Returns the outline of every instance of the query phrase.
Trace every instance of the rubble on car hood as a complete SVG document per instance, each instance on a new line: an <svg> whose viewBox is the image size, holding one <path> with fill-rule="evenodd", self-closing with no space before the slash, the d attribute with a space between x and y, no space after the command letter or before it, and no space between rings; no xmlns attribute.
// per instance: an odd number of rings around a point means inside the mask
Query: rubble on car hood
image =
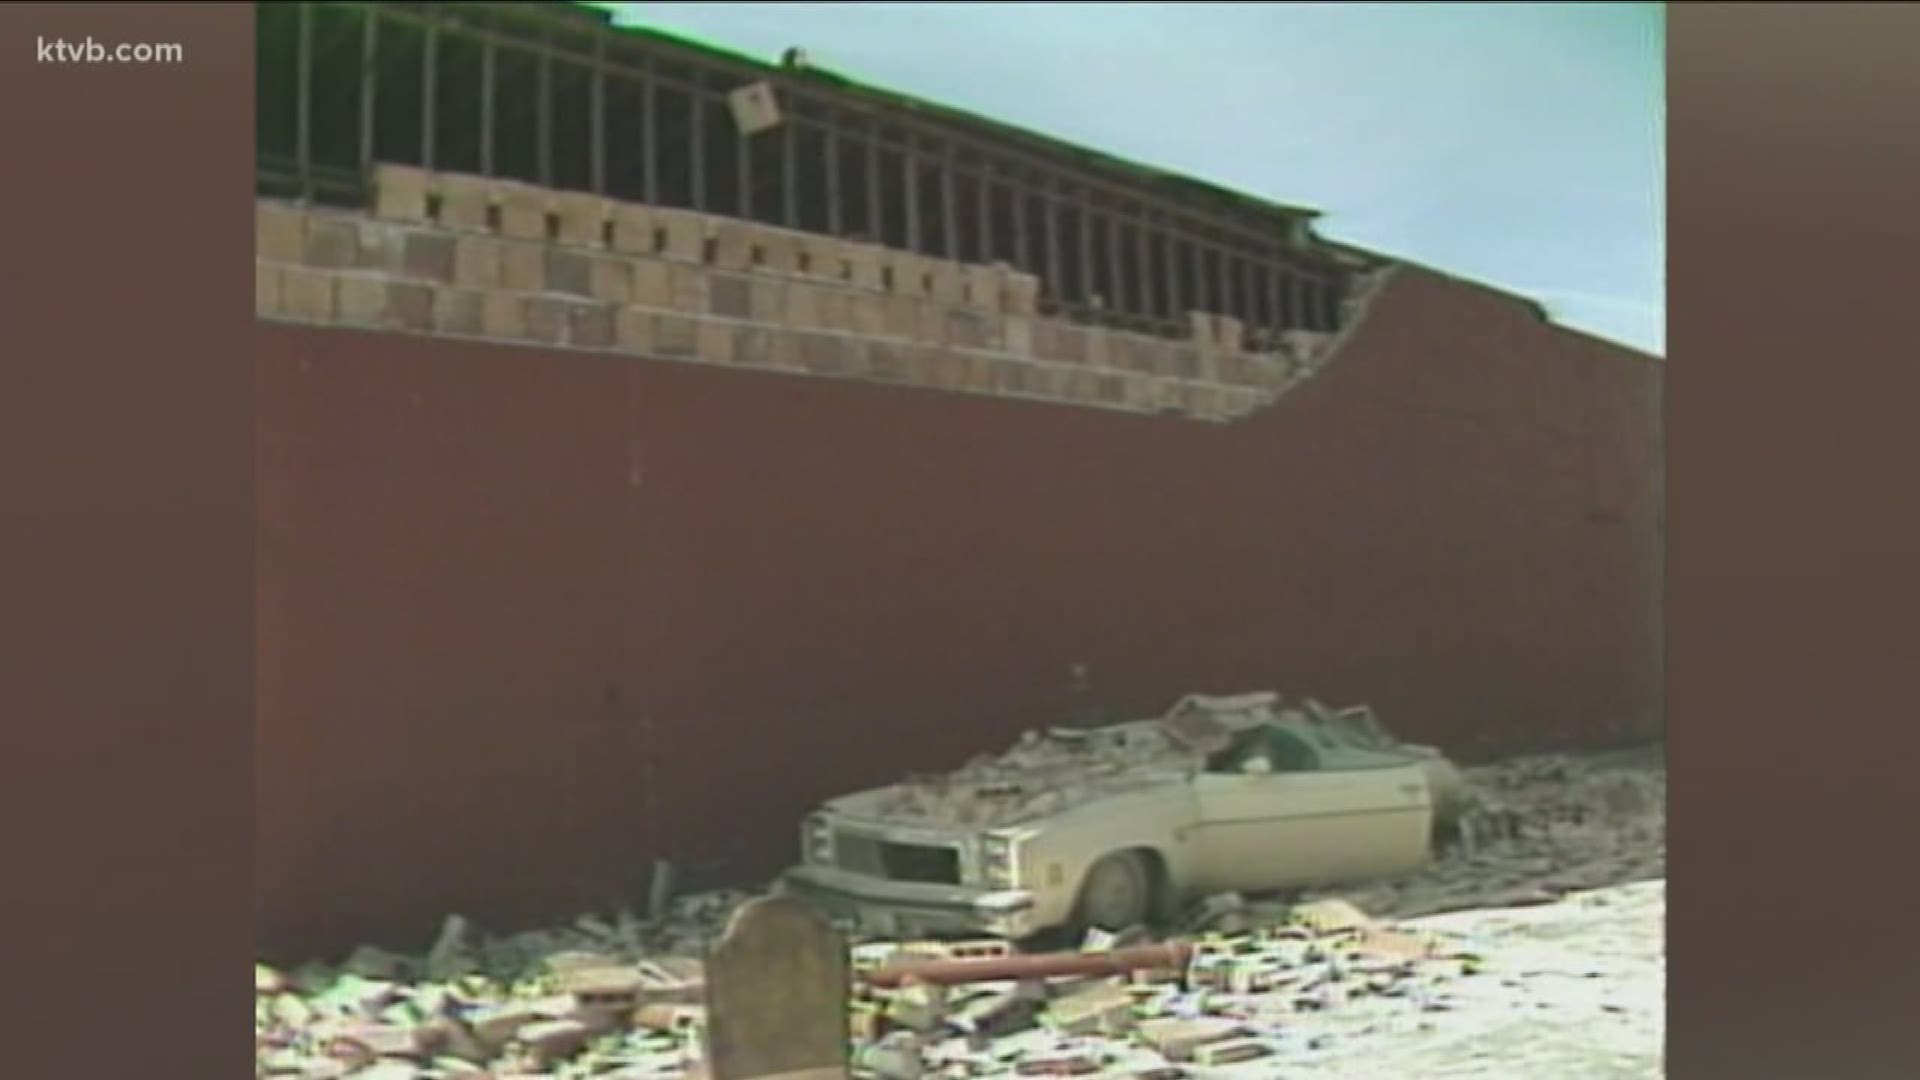
<svg viewBox="0 0 1920 1080"><path fill-rule="evenodd" d="M910 777L896 784L829 800L827 808L846 817L896 825L987 829L1014 826L1112 795L1186 780L1239 732L1264 723L1278 723L1312 734L1316 743L1370 751L1398 751L1421 757L1437 758L1437 750L1398 743L1365 706L1335 711L1311 700L1286 708L1277 692L1261 692L1230 696L1188 695L1159 717L1090 729L1059 728L1027 732L1013 747L998 755L984 755L949 773Z"/></svg>

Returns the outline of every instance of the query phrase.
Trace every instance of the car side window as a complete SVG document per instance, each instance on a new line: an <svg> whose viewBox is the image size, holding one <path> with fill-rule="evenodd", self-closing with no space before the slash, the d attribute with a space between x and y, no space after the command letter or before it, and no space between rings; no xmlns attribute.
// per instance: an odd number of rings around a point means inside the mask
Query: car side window
<svg viewBox="0 0 1920 1080"><path fill-rule="evenodd" d="M1264 758L1269 767L1258 771L1276 773L1313 772L1320 768L1320 756L1311 744L1290 732L1277 728L1268 727L1253 729L1242 734L1231 745L1208 758L1206 769L1210 772L1236 774L1249 772L1248 762L1256 758Z"/></svg>
<svg viewBox="0 0 1920 1080"><path fill-rule="evenodd" d="M1315 772L1320 766L1320 758L1318 752L1310 743L1291 732L1276 727L1267 731L1267 751L1277 773Z"/></svg>
<svg viewBox="0 0 1920 1080"><path fill-rule="evenodd" d="M1248 731L1238 735L1225 747L1209 756L1206 763L1206 771L1214 773L1237 774L1246 771L1246 763L1252 758L1265 752L1265 747L1257 731Z"/></svg>

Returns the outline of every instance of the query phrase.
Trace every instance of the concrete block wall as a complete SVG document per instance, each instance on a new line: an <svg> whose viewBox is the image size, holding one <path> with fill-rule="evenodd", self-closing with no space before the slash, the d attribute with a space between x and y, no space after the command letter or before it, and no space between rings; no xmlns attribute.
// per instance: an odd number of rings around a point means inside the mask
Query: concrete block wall
<svg viewBox="0 0 1920 1080"><path fill-rule="evenodd" d="M1250 352L1239 320L1206 312L1190 312L1187 335L1177 340L1040 317L1038 279L1007 267L961 264L719 216L553 191L520 183L384 166L376 170L373 212L351 213L262 200L257 206L256 309L261 319L602 351L648 358L787 372L1226 422L1262 408L1317 371L1333 351L1334 336L1296 332L1284 335L1278 352Z"/></svg>

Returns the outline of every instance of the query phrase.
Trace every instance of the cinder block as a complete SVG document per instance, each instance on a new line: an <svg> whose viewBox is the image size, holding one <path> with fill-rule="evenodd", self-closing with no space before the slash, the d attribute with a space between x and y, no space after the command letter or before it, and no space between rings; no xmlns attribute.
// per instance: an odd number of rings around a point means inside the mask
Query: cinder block
<svg viewBox="0 0 1920 1080"><path fill-rule="evenodd" d="M800 235L783 229L761 229L759 239L762 250L762 260L758 267L760 271L781 274L800 274L811 267L811 252L807 250Z"/></svg>
<svg viewBox="0 0 1920 1080"><path fill-rule="evenodd" d="M338 318L345 325L359 327L388 327L388 300L385 279L356 276L344 276L336 283Z"/></svg>
<svg viewBox="0 0 1920 1080"><path fill-rule="evenodd" d="M614 204L604 197L580 192L558 192L550 199L552 211L558 215L558 239L565 244L582 247L603 248L608 246L608 225Z"/></svg>
<svg viewBox="0 0 1920 1080"><path fill-rule="evenodd" d="M548 291L575 297L585 298L593 296L591 256L579 251L556 248L545 248L544 252L546 259L546 287Z"/></svg>
<svg viewBox="0 0 1920 1080"><path fill-rule="evenodd" d="M764 239L757 227L739 220L721 219L713 225L714 253L713 265L718 269L745 272L756 267L756 254L764 255Z"/></svg>
<svg viewBox="0 0 1920 1080"><path fill-rule="evenodd" d="M656 221L653 210L643 205L614 203L610 210L612 249L625 255L651 256L656 253L655 233Z"/></svg>
<svg viewBox="0 0 1920 1080"><path fill-rule="evenodd" d="M483 332L489 337L518 341L527 338L527 325L524 299L517 294L502 292L490 292L485 294L482 313Z"/></svg>
<svg viewBox="0 0 1920 1080"><path fill-rule="evenodd" d="M438 223L443 227L464 231L487 231L491 229L490 213L495 197L493 183L480 178L467 176L439 174L433 179L439 201Z"/></svg>
<svg viewBox="0 0 1920 1080"><path fill-rule="evenodd" d="M801 355L801 339L799 333L789 328L778 326L768 329L769 347L767 362L768 366L785 370L797 370L803 367Z"/></svg>
<svg viewBox="0 0 1920 1080"><path fill-rule="evenodd" d="M645 309L632 306L624 306L619 309L615 316L615 337L617 347L623 351L643 355L651 354L656 346L655 324L656 314Z"/></svg>
<svg viewBox="0 0 1920 1080"><path fill-rule="evenodd" d="M256 258L279 264L301 264L305 257L306 214L298 209L281 204L263 201L256 203Z"/></svg>
<svg viewBox="0 0 1920 1080"><path fill-rule="evenodd" d="M702 266L683 264L669 264L670 306L675 311L687 314L705 314L709 309L710 299L709 295L710 281L708 271Z"/></svg>
<svg viewBox="0 0 1920 1080"><path fill-rule="evenodd" d="M878 291L886 289L887 267L886 251L874 245L859 243L844 243L841 249L848 273L847 279L857 287Z"/></svg>
<svg viewBox="0 0 1920 1080"><path fill-rule="evenodd" d="M1133 334L1128 341L1128 350L1130 354L1130 370L1146 374L1163 374L1171 370L1174 344L1166 339Z"/></svg>
<svg viewBox="0 0 1920 1080"><path fill-rule="evenodd" d="M850 340L838 335L814 332L798 333L801 365L806 371L821 375L842 376L849 372L848 351Z"/></svg>
<svg viewBox="0 0 1920 1080"><path fill-rule="evenodd" d="M874 371L869 342L832 334L831 339L839 350L839 366L836 373L840 378L865 379L872 377Z"/></svg>
<svg viewBox="0 0 1920 1080"><path fill-rule="evenodd" d="M853 331L866 336L881 336L887 334L887 301L885 297L862 290L843 290L848 303Z"/></svg>
<svg viewBox="0 0 1920 1080"><path fill-rule="evenodd" d="M779 323L784 317L787 291L793 283L756 277L749 281L749 297L747 317L756 323L767 324Z"/></svg>
<svg viewBox="0 0 1920 1080"><path fill-rule="evenodd" d="M934 301L914 299L915 325L912 337L917 341L936 343L946 343L947 323L946 318L948 309Z"/></svg>
<svg viewBox="0 0 1920 1080"><path fill-rule="evenodd" d="M1215 318L1211 313L1199 311L1188 311L1187 316L1187 338L1197 346L1204 348L1210 347L1215 344Z"/></svg>
<svg viewBox="0 0 1920 1080"><path fill-rule="evenodd" d="M1011 361L1004 380L1014 393L1029 397L1041 397L1056 396L1053 385L1056 368L1052 365L1032 362Z"/></svg>
<svg viewBox="0 0 1920 1080"><path fill-rule="evenodd" d="M416 223L429 222L428 196L431 189L429 172L417 168L387 164L375 164L373 171L373 183L375 190L375 215L383 219Z"/></svg>
<svg viewBox="0 0 1920 1080"><path fill-rule="evenodd" d="M1220 315L1215 318L1213 330L1213 339L1216 346L1225 351L1232 352L1244 352L1244 325L1241 320L1230 316Z"/></svg>
<svg viewBox="0 0 1920 1080"><path fill-rule="evenodd" d="M737 129L744 135L751 136L778 126L782 120L782 112L778 98L771 84L763 80L730 91L726 99Z"/></svg>
<svg viewBox="0 0 1920 1080"><path fill-rule="evenodd" d="M502 246L502 284L505 289L530 293L544 293L547 289L547 249L539 244L524 242L509 242Z"/></svg>
<svg viewBox="0 0 1920 1080"><path fill-rule="evenodd" d="M966 279L963 266L946 261L928 260L924 265L923 273L930 285L929 295L936 303L944 305L961 305L967 302L968 295Z"/></svg>
<svg viewBox="0 0 1920 1080"><path fill-rule="evenodd" d="M697 324L696 337L696 355L702 361L724 364L731 362L733 357L733 325L713 319L700 319Z"/></svg>
<svg viewBox="0 0 1920 1080"><path fill-rule="evenodd" d="M1035 321L1031 316L1017 315L1004 315L1001 320L1002 349L1010 354L1021 357L1031 357L1036 354L1035 335Z"/></svg>
<svg viewBox="0 0 1920 1080"><path fill-rule="evenodd" d="M709 303L708 307L711 314L731 319L747 319L751 312L751 289L750 280L746 275L716 272L709 275L708 294Z"/></svg>
<svg viewBox="0 0 1920 1080"><path fill-rule="evenodd" d="M407 232L402 241L402 263L405 274L410 278L442 284L449 284L455 281L457 238L449 234L419 230Z"/></svg>
<svg viewBox="0 0 1920 1080"><path fill-rule="evenodd" d="M1071 402L1077 379L1082 372L1080 368L1051 363L1035 361L1029 365L1030 371L1026 378L1027 394L1062 402Z"/></svg>
<svg viewBox="0 0 1920 1080"><path fill-rule="evenodd" d="M952 306L945 309L946 326L942 336L944 341L967 348L982 349L998 347L998 321L996 317L984 312L964 306Z"/></svg>
<svg viewBox="0 0 1920 1080"><path fill-rule="evenodd" d="M1162 376L1122 376L1126 393L1122 396L1128 406L1144 412L1157 413L1166 411L1166 403L1171 392L1168 388L1173 381Z"/></svg>
<svg viewBox="0 0 1920 1080"><path fill-rule="evenodd" d="M337 293L335 275L302 267L283 267L279 271L281 315L306 321L324 323L333 322L337 313Z"/></svg>
<svg viewBox="0 0 1920 1080"><path fill-rule="evenodd" d="M673 292L670 264L657 259L647 258L634 260L630 267L631 275L631 298L633 303L647 307L663 309L673 307Z"/></svg>
<svg viewBox="0 0 1920 1080"><path fill-rule="evenodd" d="M671 260L699 263L704 261L705 242L710 233L710 221L706 216L693 211L674 208L652 208L652 214L659 239L665 242L659 247L659 254Z"/></svg>
<svg viewBox="0 0 1920 1080"><path fill-rule="evenodd" d="M434 288L424 283L391 281L387 283L388 310L401 328L416 331L427 331L433 329Z"/></svg>
<svg viewBox="0 0 1920 1080"><path fill-rule="evenodd" d="M931 376L930 358L938 353L938 349L923 349L909 344L882 340L867 340L866 347L870 378L916 386L926 386Z"/></svg>
<svg viewBox="0 0 1920 1080"><path fill-rule="evenodd" d="M1002 310L1005 301L1006 273L1004 268L993 266L967 265L959 268L964 292L963 303L971 307L997 312Z"/></svg>
<svg viewBox="0 0 1920 1080"><path fill-rule="evenodd" d="M823 327L851 334L860 332L860 299L879 299L862 291L846 288L839 285L821 285Z"/></svg>
<svg viewBox="0 0 1920 1080"><path fill-rule="evenodd" d="M923 299L930 298L935 290L930 261L916 254L887 249L884 256L885 265L884 269L889 291Z"/></svg>
<svg viewBox="0 0 1920 1080"><path fill-rule="evenodd" d="M907 295L893 294L879 297L883 310L883 330L885 334L896 338L914 339L918 331L922 301Z"/></svg>
<svg viewBox="0 0 1920 1080"><path fill-rule="evenodd" d="M356 268L359 255L359 231L355 220L332 216L312 215L308 221L304 236L304 250L300 263L316 269L342 270Z"/></svg>
<svg viewBox="0 0 1920 1080"><path fill-rule="evenodd" d="M850 283L853 279L851 246L835 238L801 234L798 240L800 255L804 257L804 265L799 267L799 272L812 278Z"/></svg>
<svg viewBox="0 0 1920 1080"><path fill-rule="evenodd" d="M1144 373L1163 376L1175 373L1177 352L1182 349L1191 350L1189 346L1177 345L1173 342L1162 338L1141 338L1136 340L1134 348L1138 361L1136 369Z"/></svg>
<svg viewBox="0 0 1920 1080"><path fill-rule="evenodd" d="M1043 354L1043 358L1068 363L1086 363L1088 359L1088 346L1087 333L1084 328L1055 320L1047 320L1050 324L1048 340L1053 350L1052 354Z"/></svg>
<svg viewBox="0 0 1920 1080"><path fill-rule="evenodd" d="M801 280L796 280L787 283L785 292L783 322L790 327L803 330L814 330L824 326L824 313L822 309L822 296L827 287Z"/></svg>
<svg viewBox="0 0 1920 1080"><path fill-rule="evenodd" d="M1080 334L1084 342L1085 350L1085 362L1092 366L1103 367L1110 366L1111 356L1110 344L1113 333L1104 327L1093 326L1080 329Z"/></svg>
<svg viewBox="0 0 1920 1080"><path fill-rule="evenodd" d="M568 343L580 348L593 349L609 349L614 346L616 330L615 318L618 305L602 302L588 302L569 305L569 326Z"/></svg>
<svg viewBox="0 0 1920 1080"><path fill-rule="evenodd" d="M360 219L355 224L355 245L354 268L398 276L406 276L406 240L411 230L396 223L371 219Z"/></svg>
<svg viewBox="0 0 1920 1080"><path fill-rule="evenodd" d="M754 325L734 325L731 329L733 340L731 362L737 365L764 367L768 362L771 345L771 336L769 331L762 327Z"/></svg>
<svg viewBox="0 0 1920 1080"><path fill-rule="evenodd" d="M994 358L963 354L962 359L965 366L966 388L972 391L983 393L993 392L996 388L1001 360Z"/></svg>
<svg viewBox="0 0 1920 1080"><path fill-rule="evenodd" d="M855 331L854 318L853 291L829 286L824 286L819 289L820 315L822 328L848 332Z"/></svg>
<svg viewBox="0 0 1920 1080"><path fill-rule="evenodd" d="M631 259L607 258L592 255L588 262L588 291L595 300L604 300L610 304L627 304L634 299L634 263Z"/></svg>
<svg viewBox="0 0 1920 1080"><path fill-rule="evenodd" d="M1008 314L1032 316L1037 314L1040 285L1039 278L1035 275L1004 269L1003 298L1004 309Z"/></svg>
<svg viewBox="0 0 1920 1080"><path fill-rule="evenodd" d="M1191 418L1205 419L1211 416L1211 409L1214 395L1212 387L1197 384L1188 387L1185 402L1185 410Z"/></svg>
<svg viewBox="0 0 1920 1080"><path fill-rule="evenodd" d="M907 347L913 353L912 364L919 384L934 389L950 390L957 389L963 381L959 354L948 348L915 344Z"/></svg>
<svg viewBox="0 0 1920 1080"><path fill-rule="evenodd" d="M1108 385L1117 385L1118 393L1110 399L1103 399L1101 395L1103 380L1111 378L1089 367L1072 369L1065 394L1075 403L1083 405L1118 404L1123 400L1125 389L1124 379Z"/></svg>
<svg viewBox="0 0 1920 1080"><path fill-rule="evenodd" d="M280 314L281 298L281 272L279 267L257 259L254 266L256 286L255 313L257 317L268 317Z"/></svg>
<svg viewBox="0 0 1920 1080"><path fill-rule="evenodd" d="M1169 344L1167 351L1167 362L1161 365L1158 373L1170 377L1184 379L1198 378L1201 374L1201 351L1189 343Z"/></svg>
<svg viewBox="0 0 1920 1080"><path fill-rule="evenodd" d="M698 321L690 315L673 313L658 315L655 320L655 350L658 355L682 359L691 359L696 356L698 343Z"/></svg>
<svg viewBox="0 0 1920 1080"><path fill-rule="evenodd" d="M486 294L478 290L453 287L445 287L434 290L433 327L437 332L473 336L479 336L485 332L484 314Z"/></svg>
<svg viewBox="0 0 1920 1080"><path fill-rule="evenodd" d="M502 235L515 239L545 241L552 237L550 217L553 213L552 193L546 189L510 181L494 181L495 203L498 207L499 229Z"/></svg>
<svg viewBox="0 0 1920 1080"><path fill-rule="evenodd" d="M551 344L561 344L569 341L571 316L569 302L553 297L533 297L526 300L524 311L526 335L529 340Z"/></svg>
<svg viewBox="0 0 1920 1080"><path fill-rule="evenodd" d="M453 283L462 287L485 290L496 289L502 287L504 254L502 242L486 236L459 236L454 239Z"/></svg>
<svg viewBox="0 0 1920 1080"><path fill-rule="evenodd" d="M1053 359L1062 351L1058 339L1059 324L1054 320L1034 318L1029 318L1031 341L1031 355L1036 358Z"/></svg>
<svg viewBox="0 0 1920 1080"><path fill-rule="evenodd" d="M342 278L338 284L339 317L343 324L371 328L398 329L425 331L433 328L434 294L430 285L386 278L354 275Z"/></svg>

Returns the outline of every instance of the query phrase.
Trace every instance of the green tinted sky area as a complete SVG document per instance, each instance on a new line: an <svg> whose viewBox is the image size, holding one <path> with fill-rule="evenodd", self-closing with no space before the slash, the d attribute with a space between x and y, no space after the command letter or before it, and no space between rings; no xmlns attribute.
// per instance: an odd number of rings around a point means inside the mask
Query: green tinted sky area
<svg viewBox="0 0 1920 1080"><path fill-rule="evenodd" d="M1322 209L1322 234L1503 287L1539 300L1563 324L1664 355L1664 13L1659 4L1283 3L1208 4L886 3L608 3L618 22L662 28L768 60L796 45L816 64L855 79L1282 202Z"/></svg>

